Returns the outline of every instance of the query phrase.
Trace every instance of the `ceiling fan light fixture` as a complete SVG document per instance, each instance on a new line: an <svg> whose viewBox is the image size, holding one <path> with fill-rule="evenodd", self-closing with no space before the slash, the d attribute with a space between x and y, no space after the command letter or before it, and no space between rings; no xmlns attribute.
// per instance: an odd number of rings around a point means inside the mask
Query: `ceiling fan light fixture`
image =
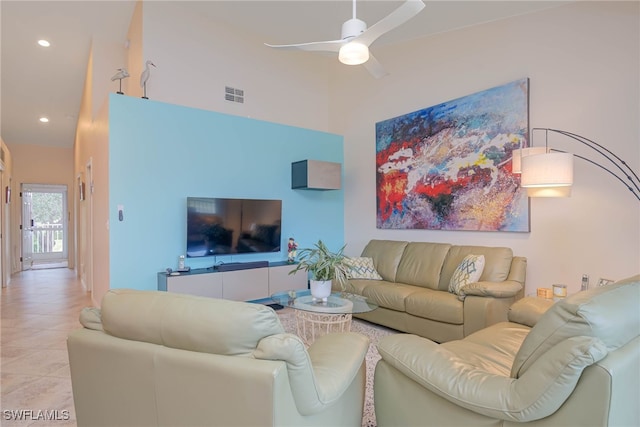
<svg viewBox="0 0 640 427"><path fill-rule="evenodd" d="M342 35L340 39L296 44L278 45L265 44L270 47L280 49L294 49L315 52L328 52L334 54L338 51L338 58L341 63L348 65L357 65L366 63L365 68L374 78L380 78L388 74L374 56L369 53L369 48L378 38L400 26L418 14L425 6L424 0L406 0L396 9L370 27L363 21L356 17L356 0L353 0L352 18L344 22L342 26Z"/></svg>
<svg viewBox="0 0 640 427"><path fill-rule="evenodd" d="M369 60L369 50L367 46L361 43L353 41L345 44L340 48L338 57L340 62L347 65L359 65L364 63Z"/></svg>

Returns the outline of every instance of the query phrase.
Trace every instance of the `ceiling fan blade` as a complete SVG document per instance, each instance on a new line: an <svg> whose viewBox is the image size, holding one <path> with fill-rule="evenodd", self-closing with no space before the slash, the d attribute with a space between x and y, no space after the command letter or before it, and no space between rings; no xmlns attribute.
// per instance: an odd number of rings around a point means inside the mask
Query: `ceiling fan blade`
<svg viewBox="0 0 640 427"><path fill-rule="evenodd" d="M383 77L389 74L377 60L374 56L370 54L369 56L369 60L363 64L363 65L372 76L378 79Z"/></svg>
<svg viewBox="0 0 640 427"><path fill-rule="evenodd" d="M369 46L378 38L384 34L403 24L416 15L425 7L425 3L421 0L408 0L391 13L370 27L354 39L359 41Z"/></svg>
<svg viewBox="0 0 640 427"><path fill-rule="evenodd" d="M295 50L314 51L337 52L339 51L341 46L344 44L344 40L332 40L334 41L311 42L307 43L284 45L272 45L265 43L266 46L278 49L287 50Z"/></svg>

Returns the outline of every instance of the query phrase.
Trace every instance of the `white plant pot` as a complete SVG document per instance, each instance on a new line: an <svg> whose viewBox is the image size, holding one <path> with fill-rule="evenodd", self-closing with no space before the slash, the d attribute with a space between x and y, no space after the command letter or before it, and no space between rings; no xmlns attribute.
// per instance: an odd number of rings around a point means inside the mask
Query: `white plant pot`
<svg viewBox="0 0 640 427"><path fill-rule="evenodd" d="M324 281L310 280L310 286L311 294L314 300L318 300L327 301L328 296L331 294L332 286L332 281Z"/></svg>

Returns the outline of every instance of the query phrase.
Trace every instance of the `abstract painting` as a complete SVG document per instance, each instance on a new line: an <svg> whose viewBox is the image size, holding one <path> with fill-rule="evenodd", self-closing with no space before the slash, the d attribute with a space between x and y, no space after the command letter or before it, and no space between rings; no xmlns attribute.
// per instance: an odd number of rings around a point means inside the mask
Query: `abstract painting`
<svg viewBox="0 0 640 427"><path fill-rule="evenodd" d="M377 229L410 229L530 232L529 211L529 200L524 189L519 188L520 176L512 173L512 151L528 144L528 116L529 82L528 77L519 80L397 117L376 123L376 165Z"/></svg>

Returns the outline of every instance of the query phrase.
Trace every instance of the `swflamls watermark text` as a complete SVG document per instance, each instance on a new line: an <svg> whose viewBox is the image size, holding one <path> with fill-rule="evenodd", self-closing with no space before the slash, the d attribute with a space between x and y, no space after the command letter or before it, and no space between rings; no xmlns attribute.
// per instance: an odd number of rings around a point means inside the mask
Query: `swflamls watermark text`
<svg viewBox="0 0 640 427"><path fill-rule="evenodd" d="M4 420L25 421L65 421L70 419L70 414L69 410L46 410L24 409L19 409L9 410L7 409L2 411L2 416Z"/></svg>

